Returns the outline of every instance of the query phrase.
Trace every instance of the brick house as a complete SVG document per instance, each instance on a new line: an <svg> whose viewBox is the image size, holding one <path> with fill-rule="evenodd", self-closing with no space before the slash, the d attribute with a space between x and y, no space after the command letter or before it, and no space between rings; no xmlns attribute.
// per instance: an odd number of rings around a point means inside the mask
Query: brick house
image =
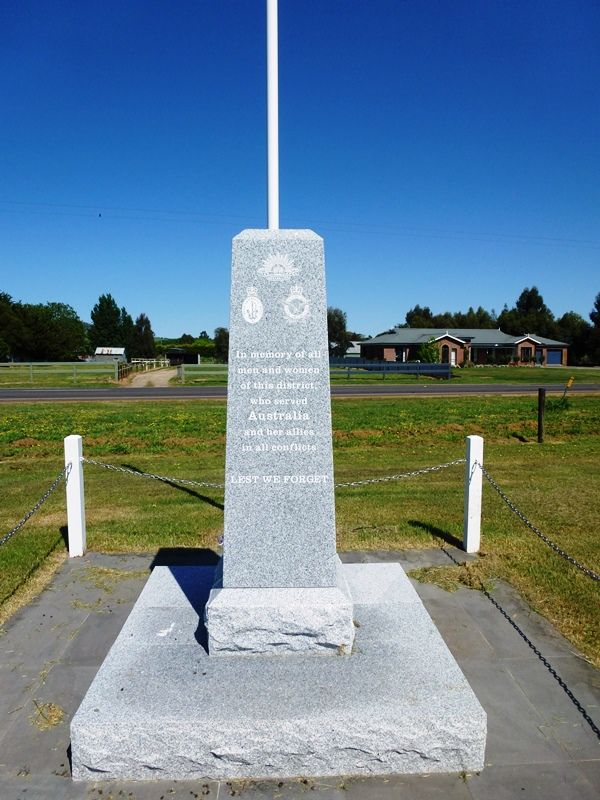
<svg viewBox="0 0 600 800"><path fill-rule="evenodd" d="M418 360L418 350L420 345L433 340L438 348L441 362L459 366L469 361L474 364L526 364L567 365L568 344L528 333L520 336L512 336L497 329L396 328L393 332L380 335L368 340L360 342L361 357L369 359L406 362Z"/></svg>

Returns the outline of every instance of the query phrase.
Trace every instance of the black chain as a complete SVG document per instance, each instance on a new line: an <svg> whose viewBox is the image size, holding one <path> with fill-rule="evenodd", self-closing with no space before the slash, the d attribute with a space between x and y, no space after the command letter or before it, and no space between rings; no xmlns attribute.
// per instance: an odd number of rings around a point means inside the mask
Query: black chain
<svg viewBox="0 0 600 800"><path fill-rule="evenodd" d="M201 487L206 487L220 489L224 489L224 484L204 482L159 475L110 464L85 457L81 460L86 463L112 471L128 474L138 477L152 479L162 482ZM334 484L336 488L344 488L388 482L422 475L437 472L465 462L464 457L453 461L404 473L370 479L339 483Z"/></svg>
<svg viewBox="0 0 600 800"><path fill-rule="evenodd" d="M11 539L13 535L19 531L25 524L46 501L59 485L63 479L67 480L71 470L72 464L68 463L62 470L44 494L32 508L13 528L0 539L0 546L4 545L7 541Z"/></svg>
<svg viewBox="0 0 600 800"><path fill-rule="evenodd" d="M600 575L588 567L582 564L545 535L524 515L503 491L484 466L476 461L475 464L481 468L482 472L490 484L511 510L520 518L522 522L553 550L562 557L580 570L594 581L600 581Z"/></svg>
<svg viewBox="0 0 600 800"><path fill-rule="evenodd" d="M335 484L336 488L354 487L393 481L441 471L452 466L465 463L466 458L461 458L449 462L429 467L419 469L408 472L387 476L377 478L360 480Z"/></svg>
<svg viewBox="0 0 600 800"><path fill-rule="evenodd" d="M223 489L225 485L217 483L202 482L191 480L165 476L139 471L132 469L113 465L83 457L82 461L86 463L112 471L128 474L138 477L151 479L166 483L172 483L199 487Z"/></svg>
<svg viewBox="0 0 600 800"><path fill-rule="evenodd" d="M600 741L600 729L568 686L546 658L511 617L485 588L481 579L476 575L481 591L484 595L494 606L514 629L538 658L556 681L588 724ZM442 550L457 566L464 566L448 551L442 546Z"/></svg>

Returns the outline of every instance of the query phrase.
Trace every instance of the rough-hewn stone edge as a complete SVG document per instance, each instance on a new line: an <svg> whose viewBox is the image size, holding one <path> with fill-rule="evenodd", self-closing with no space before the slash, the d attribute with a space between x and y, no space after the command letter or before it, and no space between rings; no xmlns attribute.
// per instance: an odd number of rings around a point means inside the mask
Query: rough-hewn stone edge
<svg viewBox="0 0 600 800"><path fill-rule="evenodd" d="M205 625L207 630L209 652L211 656L311 652L338 654L350 653L354 637L353 608L348 587L338 558L336 588L222 588L222 570L217 568L215 584L205 609Z"/></svg>

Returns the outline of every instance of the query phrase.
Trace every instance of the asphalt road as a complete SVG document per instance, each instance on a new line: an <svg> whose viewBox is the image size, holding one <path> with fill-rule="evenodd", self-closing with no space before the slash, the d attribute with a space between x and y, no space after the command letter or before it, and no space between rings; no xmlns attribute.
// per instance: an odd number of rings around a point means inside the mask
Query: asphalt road
<svg viewBox="0 0 600 800"><path fill-rule="evenodd" d="M94 401L139 400L216 399L227 397L227 386L201 387L172 387L135 387L35 389L0 389L0 402L55 401ZM344 386L337 384L332 386L331 393L333 397L359 397L442 396L533 394L537 392L539 384L453 385L449 383L431 384L382 384ZM600 384L580 384L571 388L569 393L600 393ZM550 393L564 392L564 384L547 384L543 387Z"/></svg>

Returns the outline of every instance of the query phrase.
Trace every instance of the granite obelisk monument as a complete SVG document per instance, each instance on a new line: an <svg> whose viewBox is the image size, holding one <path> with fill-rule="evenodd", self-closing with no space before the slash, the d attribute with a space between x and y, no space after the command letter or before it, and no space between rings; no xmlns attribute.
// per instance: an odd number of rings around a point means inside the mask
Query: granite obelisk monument
<svg viewBox="0 0 600 800"><path fill-rule="evenodd" d="M323 240L310 230L279 230L277 1L267 0L268 165L268 230L244 230L233 241L230 319L224 542L222 570L205 612L210 655L256 652L317 650L330 653L349 652L354 636L352 605L336 551L327 324Z"/></svg>

